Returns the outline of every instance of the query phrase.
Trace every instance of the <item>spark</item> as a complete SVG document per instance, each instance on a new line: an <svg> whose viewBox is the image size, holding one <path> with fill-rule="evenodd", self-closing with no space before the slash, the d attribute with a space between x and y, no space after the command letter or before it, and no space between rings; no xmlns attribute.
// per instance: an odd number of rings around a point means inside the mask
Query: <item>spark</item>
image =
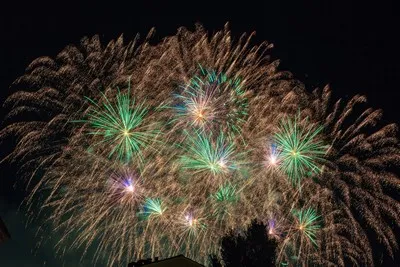
<svg viewBox="0 0 400 267"><path fill-rule="evenodd" d="M276 225L276 221L272 219L268 220L268 233L269 235L276 236L276 231L275 227Z"/></svg>
<svg viewBox="0 0 400 267"><path fill-rule="evenodd" d="M188 225L191 227L195 224L197 220L194 218L193 217L191 214L187 214L186 216L185 214L185 220L186 220Z"/></svg>
<svg viewBox="0 0 400 267"><path fill-rule="evenodd" d="M277 170L280 168L278 168L280 164L280 152L276 144L274 143L270 143L265 150L266 155L265 158L264 163L267 168L273 170Z"/></svg>
<svg viewBox="0 0 400 267"><path fill-rule="evenodd" d="M273 155L270 155L269 160L270 165L274 165L273 166L277 165L277 157Z"/></svg>
<svg viewBox="0 0 400 267"><path fill-rule="evenodd" d="M116 171L112 173L108 180L109 184L109 193L110 197L116 201L123 202L131 202L135 205L141 201L143 197L144 192L143 191L143 187L140 183L141 177L133 171L129 169L124 169Z"/></svg>

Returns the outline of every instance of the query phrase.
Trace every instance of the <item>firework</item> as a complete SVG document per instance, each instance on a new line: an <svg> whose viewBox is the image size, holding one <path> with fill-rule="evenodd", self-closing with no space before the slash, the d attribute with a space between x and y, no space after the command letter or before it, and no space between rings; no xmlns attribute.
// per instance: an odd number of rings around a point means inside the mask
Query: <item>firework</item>
<svg viewBox="0 0 400 267"><path fill-rule="evenodd" d="M280 151L277 146L277 145L273 143L273 145L272 143L267 151L266 166L272 168L274 168L280 165Z"/></svg>
<svg viewBox="0 0 400 267"><path fill-rule="evenodd" d="M293 184L299 185L302 178L304 178L308 172L312 173L316 173L320 172L320 168L318 164L318 160L321 161L326 151L321 141L315 139L318 135L318 134L322 129L320 127L314 130L309 130L303 129L299 124L297 116L294 120L288 119L281 122L278 131L275 135L276 144L279 151L278 156L274 150L269 158L270 163L276 165L279 160L279 166L287 175Z"/></svg>
<svg viewBox="0 0 400 267"><path fill-rule="evenodd" d="M198 129L208 131L216 130L219 131L223 130L229 134L234 133L239 133L241 126L248 114L248 105L246 96L246 92L242 88L241 81L239 78L231 79L224 73L217 74L215 71L203 69L200 65L200 75L195 77L190 80L189 84L183 87L183 93L175 95L177 104L175 105L176 115L175 122L184 126L192 126Z"/></svg>
<svg viewBox="0 0 400 267"><path fill-rule="evenodd" d="M15 149L4 159L19 164L21 173L29 177L28 184L33 191L27 201L32 214L36 214L37 198L42 208L52 215L47 219L63 236L56 248L63 254L66 247L87 249L96 245L95 261L105 259L109 266L123 266L128 262L147 257L169 257L180 253L204 263L210 254L219 254L221 238L232 230L242 232L254 218L268 225L268 233L278 241L277 261L285 265L345 265L347 261L357 265L373 266L373 251L366 233L372 231L391 256L397 247L394 231L400 227L400 203L388 193L398 194L399 180L390 170L398 165L400 155L395 124L376 128L382 112L367 109L356 117L350 115L355 105L365 101L364 97L356 96L344 105L341 101L331 104L329 88L310 94L290 73L277 70L278 63L267 56L270 45L263 43L257 46L250 46L251 37L243 36L235 43L227 28L211 36L199 26L193 33L181 27L175 36L166 37L160 44L151 45L147 40L124 44L122 37L103 48L97 37L83 40L80 47L68 46L54 60L46 57L35 60L24 75L13 84L18 90L27 84L32 87L30 92L15 92L3 104L9 111L0 134L1 141L16 140Z"/></svg>
<svg viewBox="0 0 400 267"><path fill-rule="evenodd" d="M324 129L322 133L323 138L329 142L330 146L325 157L324 172L317 177L317 181L333 201L334 206L324 212L335 214L334 220L340 220L341 224L337 226L338 232L327 245L326 250L333 254L339 255L355 264L373 265L374 260L370 242L377 242L383 245L390 256L398 246L394 232L395 228L399 226L400 205L396 198L399 193L399 180L394 173L388 171L393 167L398 166L400 155L397 137L397 126L393 124L379 126L378 122L382 115L381 111L370 108L362 109L362 105L366 102L366 97L357 94L347 102L340 100L332 103L330 87L325 87L323 91L316 90L313 94L311 103L309 107L309 113L314 119L322 124ZM344 239L349 239L347 245L340 248L336 245L330 245ZM376 239L371 241L366 231L371 231L375 233ZM331 211L340 209L340 215ZM390 227L389 221L393 222L394 227ZM360 108L360 113L354 112ZM391 190L392 194L387 195Z"/></svg>
<svg viewBox="0 0 400 267"><path fill-rule="evenodd" d="M240 200L239 193L235 185L229 184L231 183L227 183L225 184L220 186L216 192L211 196L213 200L213 207L214 215L217 216L219 220L224 221L225 217L228 216L232 216L232 209L231 207L233 206Z"/></svg>
<svg viewBox="0 0 400 267"><path fill-rule="evenodd" d="M111 103L111 100L104 96L104 102L101 106L92 100L88 99L92 106L87 115L88 120L81 121L89 125L88 134L100 137L101 140L92 142L92 146L105 148L109 149L108 154L109 157L115 156L119 160L129 161L133 156L137 155L141 158L141 148L145 146L155 139L156 131L148 129L144 126L147 109L143 103L137 104L130 97L129 87L127 93L118 92L116 96L116 103Z"/></svg>
<svg viewBox="0 0 400 267"><path fill-rule="evenodd" d="M146 199L143 205L143 213L148 216L161 216L165 212L166 208L162 202L159 198L146 198Z"/></svg>
<svg viewBox="0 0 400 267"><path fill-rule="evenodd" d="M236 159L242 155L236 151L235 144L228 141L226 137L222 133L215 138L210 134L209 136L195 132L191 137L188 133L188 143L186 146L186 154L181 157L182 168L196 173L207 172L213 175L213 176L224 175L231 173L240 168L241 162Z"/></svg>
<svg viewBox="0 0 400 267"><path fill-rule="evenodd" d="M293 214L296 219L296 229L310 241L315 245L317 245L316 240L316 234L318 230L320 227L317 223L318 220L320 216L317 215L315 210L309 208L305 210L295 210L294 209Z"/></svg>
<svg viewBox="0 0 400 267"><path fill-rule="evenodd" d="M229 203L233 203L237 201L238 201L237 190L235 186L230 184L225 184L227 185L220 186L220 187L213 197L215 198L215 200L221 203L227 202Z"/></svg>

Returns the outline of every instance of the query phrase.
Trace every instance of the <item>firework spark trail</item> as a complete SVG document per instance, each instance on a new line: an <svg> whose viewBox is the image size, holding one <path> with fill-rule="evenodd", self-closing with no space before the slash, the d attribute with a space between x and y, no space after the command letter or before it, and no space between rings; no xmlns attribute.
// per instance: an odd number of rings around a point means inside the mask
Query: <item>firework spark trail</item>
<svg viewBox="0 0 400 267"><path fill-rule="evenodd" d="M80 46L68 46L54 59L43 57L32 62L26 73L13 84L17 90L29 84L30 92L19 91L10 96L3 105L9 111L0 134L3 143L15 136L15 148L6 159L19 164L21 172L29 177L32 192L26 203L33 212L38 198L43 211L52 213L48 221L65 235L57 246L62 254L66 247L81 247L85 251L96 245L95 261L105 258L110 266L122 265L135 259L155 256L166 257L181 253L205 263L209 254L218 254L221 237L232 230L241 231L254 219L264 222L271 236L278 240L277 261L290 265L342 266L350 262L359 265L373 265L373 253L366 232L372 230L389 254L393 255L398 246L390 220L400 227L400 204L387 193L399 194L399 180L389 169L398 166L400 155L395 124L376 128L382 112L368 109L355 118L351 114L355 106L365 101L364 96L356 96L347 103L338 102L331 104L329 88L308 94L303 85L290 74L277 70L278 62L269 59L268 50L273 46L265 42L257 46L250 45L252 34L233 42L228 27L210 36L200 25L193 32L181 27L175 36L166 37L161 43L154 45L148 43L153 30L140 45L137 40L125 45L122 37L103 48L97 37L83 39Z"/></svg>

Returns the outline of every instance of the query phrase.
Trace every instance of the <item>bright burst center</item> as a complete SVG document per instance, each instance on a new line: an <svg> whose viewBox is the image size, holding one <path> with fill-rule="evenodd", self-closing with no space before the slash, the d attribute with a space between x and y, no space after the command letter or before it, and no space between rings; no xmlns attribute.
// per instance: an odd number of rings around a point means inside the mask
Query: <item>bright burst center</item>
<svg viewBox="0 0 400 267"><path fill-rule="evenodd" d="M202 106L201 107L197 107L192 111L194 122L195 124L200 125L200 126L205 124L208 121L209 117L206 110L206 107Z"/></svg>
<svg viewBox="0 0 400 267"><path fill-rule="evenodd" d="M277 157L275 155L271 155L269 159L270 166L271 165L276 165L277 163Z"/></svg>
<svg viewBox="0 0 400 267"><path fill-rule="evenodd" d="M224 173L228 172L228 167L226 161L227 160L221 159L215 162L210 162L209 167L211 171L215 174Z"/></svg>
<svg viewBox="0 0 400 267"><path fill-rule="evenodd" d="M197 219L196 221L195 217L194 219L192 215L186 215L185 218L187 222L188 226L192 227L195 223L196 224Z"/></svg>
<svg viewBox="0 0 400 267"><path fill-rule="evenodd" d="M222 159L221 158L218 162L218 166L222 169L226 169L227 166L226 165L225 161Z"/></svg>
<svg viewBox="0 0 400 267"><path fill-rule="evenodd" d="M133 193L134 191L134 186L131 184L130 184L126 186L126 191L130 193Z"/></svg>
<svg viewBox="0 0 400 267"><path fill-rule="evenodd" d="M196 115L199 119L203 119L204 117L204 110L199 110L201 111L198 111Z"/></svg>
<svg viewBox="0 0 400 267"><path fill-rule="evenodd" d="M274 233L273 229L269 229L268 232L269 235L273 235Z"/></svg>
<svg viewBox="0 0 400 267"><path fill-rule="evenodd" d="M124 129L123 131L123 135L126 137L129 137L130 135L130 133L128 129Z"/></svg>

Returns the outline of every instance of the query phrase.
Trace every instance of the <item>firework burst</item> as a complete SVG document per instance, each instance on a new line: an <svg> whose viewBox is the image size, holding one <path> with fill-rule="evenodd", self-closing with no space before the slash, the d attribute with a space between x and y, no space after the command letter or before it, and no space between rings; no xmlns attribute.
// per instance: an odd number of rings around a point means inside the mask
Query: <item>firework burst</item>
<svg viewBox="0 0 400 267"><path fill-rule="evenodd" d="M239 193L235 185L229 184L231 183L227 183L225 184L220 186L216 192L216 193L212 194L211 196L213 203L213 205L214 215L218 217L222 222L225 218L225 216L231 216L233 215L231 207L235 205L240 199Z"/></svg>
<svg viewBox="0 0 400 267"><path fill-rule="evenodd" d="M162 201L158 198L146 198L143 205L143 214L145 214L147 216L161 216L165 212L166 208Z"/></svg>
<svg viewBox="0 0 400 267"><path fill-rule="evenodd" d="M205 263L209 254L219 254L220 239L231 230L243 231L253 219L268 223L268 233L278 241L277 259L281 263L295 266L302 265L373 265L373 252L366 232L373 232L391 256L398 246L394 233L400 226L399 179L391 170L399 165L400 155L395 124L376 128L382 112L367 109L358 116L351 116L354 106L366 100L363 96L356 96L344 105L341 101L331 104L329 88L310 94L290 73L277 70L278 62L270 60L267 52L272 46L266 43L251 47L250 37L243 36L235 43L227 27L211 36L199 26L192 33L182 27L175 36L166 37L163 42L152 46L146 38L141 45L135 41L125 45L121 37L103 48L97 37L83 39L80 47L68 46L55 59L43 58L35 60L24 75L13 84L18 90L27 84L31 86L31 92L15 92L3 104L9 111L0 134L1 141L16 140L15 148L5 159L19 164L21 172L31 177L28 184L33 191L27 201L31 214L36 214L35 201L41 195L39 204L52 215L48 219L63 236L57 247L63 253L66 247L83 247L84 251L96 244L95 261L105 258L109 266L123 266L129 261L147 257L168 257L181 253Z"/></svg>
<svg viewBox="0 0 400 267"><path fill-rule="evenodd" d="M216 138L210 134L208 136L202 133L195 132L192 136L188 134L188 143L186 146L186 154L181 157L182 168L186 170L192 171L195 173L207 172L213 175L213 176L226 175L239 169L243 164L239 159L242 153L238 153L234 143L230 142L221 132Z"/></svg>
<svg viewBox="0 0 400 267"><path fill-rule="evenodd" d="M293 120L289 119L283 120L280 124L279 129L275 136L276 145L279 152L276 152L276 147L268 159L271 163L276 165L279 160L279 168L284 172L285 172L293 184L299 185L301 180L309 173L320 173L320 168L317 162L322 160L325 153L326 153L326 149L322 142L317 139L319 132L323 129L320 127L313 129L304 129L299 123L299 118L297 117Z"/></svg>
<svg viewBox="0 0 400 267"><path fill-rule="evenodd" d="M229 134L240 133L240 129L245 120L248 115L248 103L246 93L242 88L242 81L238 78L231 79L225 73L217 73L213 70L206 70L200 66L200 75L191 78L189 83L181 89L184 91L180 94L175 95L176 104L174 108L176 112L176 118L173 120L180 125L194 127L200 130L208 131L224 131Z"/></svg>
<svg viewBox="0 0 400 267"><path fill-rule="evenodd" d="M315 210L311 208L307 208L309 209L301 210L294 210L293 213L296 222L295 227L297 231L315 245L317 246L316 238L316 234L320 228L320 226L318 223L318 219L321 217L317 215L317 214Z"/></svg>
<svg viewBox="0 0 400 267"><path fill-rule="evenodd" d="M141 158L141 148L145 146L154 140L156 136L156 131L150 129L144 125L148 110L143 103L137 104L131 97L129 87L128 92L124 93L118 92L116 96L116 103L112 103L111 100L104 96L104 102L100 105L88 98L89 101L92 106L87 115L88 119L81 121L87 123L89 127L87 134L100 137L100 141L94 141L91 146L109 149L108 154L110 158L114 156L119 160L129 161L133 156L137 155Z"/></svg>

